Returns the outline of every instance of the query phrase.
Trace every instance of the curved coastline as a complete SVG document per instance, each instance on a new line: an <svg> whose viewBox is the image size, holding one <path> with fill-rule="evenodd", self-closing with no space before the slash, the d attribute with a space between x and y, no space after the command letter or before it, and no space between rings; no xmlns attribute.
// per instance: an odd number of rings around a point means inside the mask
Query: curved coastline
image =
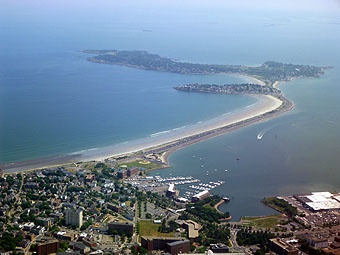
<svg viewBox="0 0 340 255"><path fill-rule="evenodd" d="M250 117L246 119L240 120L238 122L229 124L225 126L203 133L201 137L184 142L173 147L166 151L162 157L162 159L167 166L169 166L169 158L171 154L180 149L193 144L221 135L225 134L238 129L244 127L274 118L280 115L293 109L295 105L293 102L288 99L283 97L282 99L282 103L279 107L262 113L254 116L250 116Z"/></svg>
<svg viewBox="0 0 340 255"><path fill-rule="evenodd" d="M129 156L136 157L136 154L143 155L162 152L162 157L163 167L169 167L169 156L174 152L182 148L235 130L247 126L276 117L294 108L294 103L283 96L277 97L266 95L256 95L258 102L250 107L233 115L225 117L221 116L216 120L211 123L202 123L196 127L182 131L175 135L155 141L144 142L134 147L121 148L122 150L117 149L117 152L109 151L103 154L91 155L73 153L69 155L53 157L14 163L0 164L0 168L4 169L7 172L13 172L53 167L71 164L81 161L106 161L118 156ZM279 82L274 85L278 86Z"/></svg>

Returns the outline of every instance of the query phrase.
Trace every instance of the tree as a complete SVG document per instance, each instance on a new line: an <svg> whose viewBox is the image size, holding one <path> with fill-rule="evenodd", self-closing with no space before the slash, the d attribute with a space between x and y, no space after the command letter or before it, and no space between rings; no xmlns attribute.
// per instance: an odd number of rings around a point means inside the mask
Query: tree
<svg viewBox="0 0 340 255"><path fill-rule="evenodd" d="M60 241L60 248L62 251L62 252L66 251L69 247L69 244L66 242L62 241L61 243Z"/></svg>
<svg viewBox="0 0 340 255"><path fill-rule="evenodd" d="M13 235L7 232L3 234L0 240L0 250L7 251L11 251L15 250L16 247L19 242L23 240L23 237L21 236L14 237Z"/></svg>

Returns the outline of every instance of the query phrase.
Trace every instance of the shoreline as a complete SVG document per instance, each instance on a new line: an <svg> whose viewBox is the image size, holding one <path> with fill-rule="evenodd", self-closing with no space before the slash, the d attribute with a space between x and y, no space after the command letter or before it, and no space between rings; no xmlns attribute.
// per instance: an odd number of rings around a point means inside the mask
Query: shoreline
<svg viewBox="0 0 340 255"><path fill-rule="evenodd" d="M259 103L243 112L239 112L229 118L226 119L221 116L216 119L220 119L214 123L210 124L203 123L203 125L196 128L191 128L171 137L151 143L146 141L143 146L136 147L126 151L108 155L92 156L87 157L82 161L98 161L113 160L118 157L126 156L135 158L138 153L141 158L148 154L157 153L162 153L161 158L165 168L169 166L168 157L174 152L182 148L229 132L249 125L275 117L294 108L294 103L284 97L278 98L268 95L257 95L253 97L259 98Z"/></svg>
<svg viewBox="0 0 340 255"><path fill-rule="evenodd" d="M243 111L238 112L232 116L225 117L221 116L211 121L216 121L212 123L204 123L200 126L190 128L193 130L185 130L174 136L157 142L147 141L136 147L126 151L122 151L115 153L113 151L109 152L105 155L89 156L87 157L80 153L75 153L70 155L51 157L25 161L10 163L4 163L0 164L0 168L4 169L6 173L10 173L38 169L61 166L83 162L97 161L101 162L113 159L120 156L136 157L138 153L142 157L147 154L154 153L162 153L160 159L163 164L162 168L169 167L169 157L172 153L185 147L217 136L225 134L238 129L244 127L276 117L294 108L294 103L283 96L277 97L266 95L257 95L258 101L253 107L243 109ZM280 83L278 82L276 86Z"/></svg>
<svg viewBox="0 0 340 255"><path fill-rule="evenodd" d="M254 116L248 119L239 121L238 123L231 124L217 129L211 130L211 134L207 134L196 139L195 138L189 141L184 142L169 149L165 151L161 158L164 163L169 167L170 166L169 162L169 158L171 154L187 146L219 136L231 132L235 130L255 124L264 121L274 118L280 115L293 109L295 106L293 102L285 98L284 97L284 101L282 101L284 105L269 112L264 113L260 115ZM164 150L162 146L161 148L155 146L155 150ZM151 153L148 150L147 153Z"/></svg>

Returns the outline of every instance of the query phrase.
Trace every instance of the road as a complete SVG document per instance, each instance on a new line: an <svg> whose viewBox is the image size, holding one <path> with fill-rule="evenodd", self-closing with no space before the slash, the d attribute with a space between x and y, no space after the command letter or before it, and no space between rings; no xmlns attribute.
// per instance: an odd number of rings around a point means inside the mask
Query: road
<svg viewBox="0 0 340 255"><path fill-rule="evenodd" d="M134 225L135 225L134 232L132 238L133 243L140 243L138 242L139 236L137 231L138 217L139 212L138 207L138 202L136 199L135 206L135 210Z"/></svg>
<svg viewBox="0 0 340 255"><path fill-rule="evenodd" d="M18 191L15 195L15 201L16 203L20 203L21 202L21 198L20 195L22 191L23 183L24 185L24 177L26 177L22 175L22 177L19 190ZM8 216L11 216L16 209L18 208L14 207L11 207L13 208L9 211Z"/></svg>
<svg viewBox="0 0 340 255"><path fill-rule="evenodd" d="M231 234L231 239L230 237L232 248L231 246L231 251L241 253L247 254L251 255L253 253L250 250L244 247L238 245L237 240L237 232L240 230L236 229L232 229L230 230Z"/></svg>

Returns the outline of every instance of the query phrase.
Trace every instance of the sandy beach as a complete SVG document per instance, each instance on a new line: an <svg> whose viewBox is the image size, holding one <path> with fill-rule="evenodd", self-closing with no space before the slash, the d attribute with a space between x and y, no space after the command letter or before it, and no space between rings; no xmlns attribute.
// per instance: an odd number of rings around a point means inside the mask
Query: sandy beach
<svg viewBox="0 0 340 255"><path fill-rule="evenodd" d="M294 104L284 97L278 98L267 95L253 95L258 101L254 104L243 108L231 113L228 113L218 117L201 123L197 123L181 129L163 132L156 136L153 136L103 148L72 153L71 155L67 155L15 163L4 164L0 164L0 168L4 169L7 172L22 171L26 170L58 166L83 161L102 161L115 156L132 154L136 152L141 152L148 153L156 151L160 151L164 152L163 159L164 163L168 165L168 158L171 153L181 148L234 130L246 126L271 118L288 111L293 108Z"/></svg>
<svg viewBox="0 0 340 255"><path fill-rule="evenodd" d="M252 83L258 84L264 86L265 84L266 83L261 80L254 77L240 74L238 75L232 74L235 76L241 77L246 80L248 80ZM230 73L229 75L231 75Z"/></svg>
<svg viewBox="0 0 340 255"><path fill-rule="evenodd" d="M103 148L97 151L92 151L88 153L84 152L82 155L82 161L88 161L93 160L102 161L108 158L116 156L134 153L140 151L144 152L165 147L169 144L185 139L189 139L193 137L202 135L202 137L195 138L190 143L197 142L210 138L217 135L217 133L225 133L227 129L232 130L245 126L248 120L256 119L259 121L259 117L280 108L283 102L277 98L267 95L262 95L260 96L253 96L258 100L256 104L248 106L232 114L226 116L222 116L200 123L192 125L177 132L172 132L161 135L157 137L152 137L139 140L141 141L136 140L135 143L128 143L120 145L118 149L117 146ZM182 148L183 146L178 145L177 148ZM189 145L189 141L184 146L185 146ZM206 134L207 132L211 132L211 134Z"/></svg>

